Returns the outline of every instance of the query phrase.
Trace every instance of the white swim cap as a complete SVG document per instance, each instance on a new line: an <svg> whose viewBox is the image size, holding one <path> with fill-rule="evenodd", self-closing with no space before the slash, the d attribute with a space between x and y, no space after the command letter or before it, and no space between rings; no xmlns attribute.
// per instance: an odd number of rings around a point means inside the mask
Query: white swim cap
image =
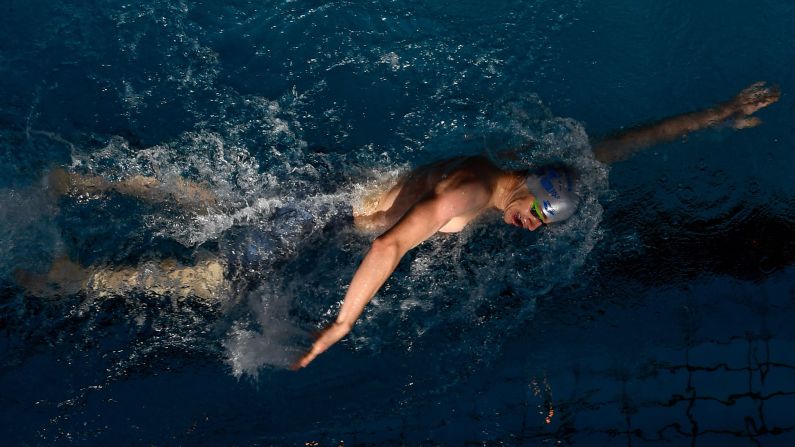
<svg viewBox="0 0 795 447"><path fill-rule="evenodd" d="M578 175L568 167L562 166L546 166L528 175L526 179L527 187L536 198L537 210L543 214L543 223L549 223L560 222L572 216L576 211L579 199L575 191Z"/></svg>

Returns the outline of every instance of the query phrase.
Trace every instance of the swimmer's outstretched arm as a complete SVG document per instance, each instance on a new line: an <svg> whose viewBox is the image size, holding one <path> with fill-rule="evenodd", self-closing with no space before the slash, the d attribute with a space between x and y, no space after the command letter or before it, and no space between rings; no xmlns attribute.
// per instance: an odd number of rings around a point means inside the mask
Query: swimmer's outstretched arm
<svg viewBox="0 0 795 447"><path fill-rule="evenodd" d="M307 366L312 360L346 335L351 329L369 302L395 269L404 254L434 234L454 217L469 213L486 205L489 199L488 193L478 184L460 186L448 192L424 199L416 204L390 229L374 241L369 251L355 273L344 299L336 321L322 331L309 351L292 365L291 369L296 370Z"/></svg>
<svg viewBox="0 0 795 447"><path fill-rule="evenodd" d="M736 129L740 129L757 126L762 122L759 118L750 116L756 111L777 101L780 96L780 88L773 86L768 86L763 82L757 82L743 90L731 100L707 109L675 116L651 124L635 127L615 134L602 141L593 144L594 153L596 158L603 163L610 163L627 159L637 151L652 145L676 139L690 133L730 120L730 125Z"/></svg>

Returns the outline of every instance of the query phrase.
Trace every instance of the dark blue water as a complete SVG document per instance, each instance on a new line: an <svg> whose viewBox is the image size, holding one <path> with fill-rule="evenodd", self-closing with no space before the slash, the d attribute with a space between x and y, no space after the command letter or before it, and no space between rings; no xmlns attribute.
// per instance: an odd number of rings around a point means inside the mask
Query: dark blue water
<svg viewBox="0 0 795 447"><path fill-rule="evenodd" d="M0 21L0 436L4 445L739 445L790 446L795 440L795 332L795 267L794 133L795 35L791 2L687 1L387 2L56 2L3 0ZM563 159L586 169L584 209L569 223L527 235L486 216L461 234L435 237L409 254L348 337L298 374L284 368L309 345L311 332L333 319L348 281L372 238L351 227L350 208L369 190L416 165L460 154L493 154L523 144L523 162ZM758 79L780 84L781 101L757 113L765 124L749 130L713 129L653 148L608 169L590 159L588 141L624 127L719 103ZM41 274L66 257L95 272L129 269L144 279L166 259L188 267L216 259L223 267L224 286L209 299L133 287L110 292L93 289L39 297L19 285L19 273ZM55 197L44 179L54 167L116 181L140 174L158 179L167 190L182 178L202 184L218 197L220 205L203 214L169 204L151 204L113 192Z"/></svg>

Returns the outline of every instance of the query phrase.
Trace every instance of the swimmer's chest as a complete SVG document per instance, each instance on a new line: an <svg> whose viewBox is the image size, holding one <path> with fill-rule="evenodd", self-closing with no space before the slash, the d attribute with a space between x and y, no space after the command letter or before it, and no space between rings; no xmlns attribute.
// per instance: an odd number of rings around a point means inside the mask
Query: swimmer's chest
<svg viewBox="0 0 795 447"><path fill-rule="evenodd" d="M455 217L449 221L449 222L439 229L439 232L444 233L454 233L462 231L465 226L481 214L482 210L478 210L465 215Z"/></svg>
<svg viewBox="0 0 795 447"><path fill-rule="evenodd" d="M453 190L459 188L468 183L479 183L479 177L476 170L472 169L449 173L445 173L435 180L435 191L438 195L449 188ZM486 210L486 206L465 214L457 216L452 219L446 224L440 228L439 232L446 233L453 233L462 231L464 227ZM471 200L479 200L475 196Z"/></svg>

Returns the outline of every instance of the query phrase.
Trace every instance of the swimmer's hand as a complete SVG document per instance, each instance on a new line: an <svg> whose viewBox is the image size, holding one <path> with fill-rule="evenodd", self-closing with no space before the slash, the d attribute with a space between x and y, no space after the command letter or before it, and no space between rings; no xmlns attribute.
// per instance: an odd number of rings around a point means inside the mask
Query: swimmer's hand
<svg viewBox="0 0 795 447"><path fill-rule="evenodd" d="M776 102L780 99L781 93L779 86L769 86L763 81L755 83L744 89L739 93L730 101L726 105L731 113L732 121L731 126L738 130L758 126L762 121L757 117L750 116L760 109L768 106Z"/></svg>
<svg viewBox="0 0 795 447"><path fill-rule="evenodd" d="M297 361L291 365L290 369L296 371L307 366L312 361L320 354L327 350L331 346L341 339L350 332L351 325L339 322L335 322L320 331L310 350Z"/></svg>

